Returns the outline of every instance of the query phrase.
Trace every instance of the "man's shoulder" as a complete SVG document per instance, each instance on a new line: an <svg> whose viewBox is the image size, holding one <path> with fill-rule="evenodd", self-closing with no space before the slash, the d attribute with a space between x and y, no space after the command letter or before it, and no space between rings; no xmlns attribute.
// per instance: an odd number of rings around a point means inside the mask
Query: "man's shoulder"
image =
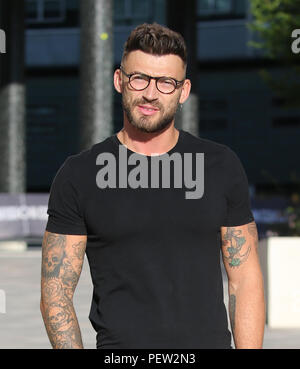
<svg viewBox="0 0 300 369"><path fill-rule="evenodd" d="M210 153L223 154L229 151L232 151L230 147L225 144L217 142L213 140L206 138L196 136L186 131L183 131L184 135L184 144L192 150L194 151L194 150L198 152Z"/></svg>
<svg viewBox="0 0 300 369"><path fill-rule="evenodd" d="M81 166L85 167L89 165L89 163L95 164L95 161L97 157L100 153L109 152L113 152L113 142L112 137L114 136L110 136L102 141L92 145L90 148L83 150L76 154L71 155L67 158L66 162L72 167L79 167Z"/></svg>

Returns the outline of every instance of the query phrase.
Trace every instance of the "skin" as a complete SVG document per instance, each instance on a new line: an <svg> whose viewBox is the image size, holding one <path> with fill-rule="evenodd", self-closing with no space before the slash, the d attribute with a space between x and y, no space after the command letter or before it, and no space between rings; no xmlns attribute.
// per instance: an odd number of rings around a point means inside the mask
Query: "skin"
<svg viewBox="0 0 300 369"><path fill-rule="evenodd" d="M262 348L265 323L265 307L263 279L259 261L258 250L258 237L255 221L241 226L231 227L221 227L222 249L223 262L228 276L229 306L229 313L232 331L236 349L258 349Z"/></svg>
<svg viewBox="0 0 300 369"><path fill-rule="evenodd" d="M174 147L178 139L179 132L174 126L176 112L179 104L183 104L189 97L191 86L190 80L185 79L184 84L178 88L171 94L163 94L157 90L154 80L151 80L150 85L144 91L136 91L130 88L127 77L118 69L114 72L114 85L116 90L122 94L123 106L125 106L124 115L124 127L117 135L120 141L131 150L138 153L146 155L157 154L162 154ZM186 67L180 57L172 54L160 56L151 55L138 50L128 54L126 58L122 61L122 65L127 74L137 72L149 75L155 77L165 76L174 78L179 81L185 78ZM145 105L154 107L159 110L153 115L149 116L142 113L139 108L139 105ZM161 123L168 116L169 123L164 127ZM125 111L130 110L131 119Z"/></svg>

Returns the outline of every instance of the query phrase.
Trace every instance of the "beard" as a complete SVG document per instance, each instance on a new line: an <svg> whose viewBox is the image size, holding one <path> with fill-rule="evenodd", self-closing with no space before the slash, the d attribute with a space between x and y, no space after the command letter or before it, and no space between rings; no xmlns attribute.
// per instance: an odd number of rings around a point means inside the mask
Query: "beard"
<svg viewBox="0 0 300 369"><path fill-rule="evenodd" d="M149 133L153 133L162 131L171 124L175 117L179 104L179 97L172 105L168 107L167 111L165 111L164 107L158 102L149 101L144 98L134 100L131 104L125 93L123 93L122 98L122 103L123 109L129 122L136 128L143 132ZM146 116L134 117L133 112L134 108L139 105L143 105L144 104L150 104L154 107L159 109L159 113L162 114L160 118L154 122L150 122L154 118L151 116Z"/></svg>

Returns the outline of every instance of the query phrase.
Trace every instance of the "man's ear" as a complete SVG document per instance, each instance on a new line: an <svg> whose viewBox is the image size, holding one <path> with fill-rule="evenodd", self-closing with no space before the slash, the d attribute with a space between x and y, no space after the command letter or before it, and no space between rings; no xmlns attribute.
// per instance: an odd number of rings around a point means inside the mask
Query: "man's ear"
<svg viewBox="0 0 300 369"><path fill-rule="evenodd" d="M191 81L188 79L186 79L183 84L182 91L181 89L181 94L180 98L179 103L182 104L188 99L191 89Z"/></svg>
<svg viewBox="0 0 300 369"><path fill-rule="evenodd" d="M122 70L118 69L114 72L114 86L117 92L122 93L122 84L121 75L121 71Z"/></svg>

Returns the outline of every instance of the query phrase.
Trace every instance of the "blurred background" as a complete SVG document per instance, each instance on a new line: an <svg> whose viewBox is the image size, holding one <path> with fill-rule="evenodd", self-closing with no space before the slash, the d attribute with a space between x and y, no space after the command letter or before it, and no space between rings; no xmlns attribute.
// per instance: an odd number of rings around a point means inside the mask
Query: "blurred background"
<svg viewBox="0 0 300 369"><path fill-rule="evenodd" d="M124 43L132 29L139 24L157 22L180 32L186 40L189 54L188 78L192 80L192 96L177 117L176 125L196 135L227 145L237 153L248 176L252 210L257 224L260 240L268 245L269 238L292 237L294 242L300 234L300 96L299 92L300 60L300 0L269 1L249 0L113 0L0 0L0 245L0 291L2 295L2 311L0 301L0 323L5 324L3 310L8 318L9 292L4 283L11 283L8 250L17 258L22 257L17 252L21 250L39 250L47 218L46 210L50 186L57 171L69 155L75 154L121 129L122 125L121 97L112 88L112 72L119 67ZM293 291L293 308L300 317L300 290ZM271 284L270 259L265 254L266 266L265 274Z"/></svg>

